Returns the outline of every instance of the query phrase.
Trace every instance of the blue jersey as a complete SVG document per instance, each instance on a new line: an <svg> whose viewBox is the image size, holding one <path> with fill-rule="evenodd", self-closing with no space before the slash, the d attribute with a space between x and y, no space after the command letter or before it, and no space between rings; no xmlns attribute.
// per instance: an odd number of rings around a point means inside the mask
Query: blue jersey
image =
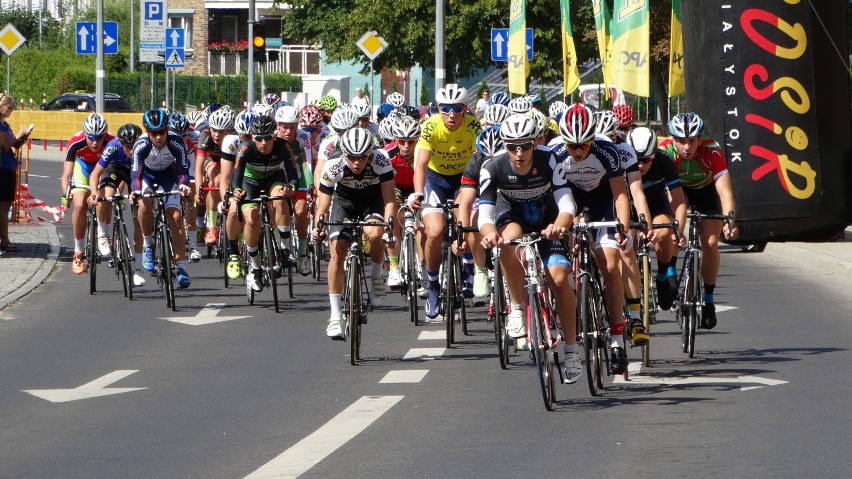
<svg viewBox="0 0 852 479"><path fill-rule="evenodd" d="M134 146L132 160L131 175L135 190L142 190L142 173L146 171L171 175L173 174L177 183L185 185L189 185L189 163L186 150L186 145L181 137L170 132L165 145L161 148L155 148L147 134L141 135Z"/></svg>
<svg viewBox="0 0 852 479"><path fill-rule="evenodd" d="M131 159L125 152L120 141L117 139L113 139L106 144L98 161L98 164L104 168L108 168L110 164L114 162L121 166L125 167L129 169L131 166Z"/></svg>

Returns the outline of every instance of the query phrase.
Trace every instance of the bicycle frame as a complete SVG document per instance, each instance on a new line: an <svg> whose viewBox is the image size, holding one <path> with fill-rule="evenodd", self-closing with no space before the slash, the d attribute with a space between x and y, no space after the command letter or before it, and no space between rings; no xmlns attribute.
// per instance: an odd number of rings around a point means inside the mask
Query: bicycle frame
<svg viewBox="0 0 852 479"><path fill-rule="evenodd" d="M280 306L277 285L277 279L283 272L282 259L277 244L268 204L273 201L289 198L285 196L269 196L262 194L257 198L239 201L240 206L253 203L259 207L260 224L259 226L260 232L258 246L258 254L261 259L262 281L264 285L268 286L272 289L275 312L280 313ZM248 286L246 280L246 293L249 304L254 304L255 291ZM250 264L247 248L243 248L246 266ZM242 210L238 207L238 216L242 219ZM248 267L245 274L251 274Z"/></svg>
<svg viewBox="0 0 852 479"><path fill-rule="evenodd" d="M397 211L403 213L402 243L399 249L399 259L401 282L402 287L400 289L402 295L408 301L410 313L410 319L416 326L419 325L419 320L417 290L421 280L421 275L417 251L416 228L416 214L407 206L403 206Z"/></svg>
<svg viewBox="0 0 852 479"><path fill-rule="evenodd" d="M153 246L153 254L155 258L155 266L153 273L164 292L166 297L166 303L173 311L177 311L174 293L176 270L171 232L166 212L165 197L172 195L181 195L180 189L163 192L152 192L140 194L141 198L147 198L156 199L156 206L154 214L154 230L155 242ZM156 190L156 185L151 186Z"/></svg>

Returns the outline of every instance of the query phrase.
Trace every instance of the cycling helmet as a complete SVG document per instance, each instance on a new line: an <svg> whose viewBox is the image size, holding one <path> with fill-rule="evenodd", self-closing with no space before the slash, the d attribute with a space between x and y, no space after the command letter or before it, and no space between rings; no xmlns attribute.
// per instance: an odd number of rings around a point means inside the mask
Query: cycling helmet
<svg viewBox="0 0 852 479"><path fill-rule="evenodd" d="M482 118L483 122L492 125L500 125L510 114L508 107L498 102L487 107Z"/></svg>
<svg viewBox="0 0 852 479"><path fill-rule="evenodd" d="M143 114L143 125L146 130L160 130L168 126L168 117L166 113L163 109L151 109Z"/></svg>
<svg viewBox="0 0 852 479"><path fill-rule="evenodd" d="M532 105L528 98L524 97L518 97L510 101L508 107L512 114L524 114L532 109Z"/></svg>
<svg viewBox="0 0 852 479"><path fill-rule="evenodd" d="M290 123L299 123L299 109L293 106L289 105L285 105L280 107L279 107L275 113L274 118L276 122L281 123L289 124Z"/></svg>
<svg viewBox="0 0 852 479"><path fill-rule="evenodd" d="M596 120L596 133L602 135L609 136L617 132L618 126L618 120L616 116L612 111L605 110L594 113Z"/></svg>
<svg viewBox="0 0 852 479"><path fill-rule="evenodd" d="M528 94L524 96L527 100L529 100L533 108L540 106L542 102L540 97L538 95Z"/></svg>
<svg viewBox="0 0 852 479"><path fill-rule="evenodd" d="M466 89L455 83L450 83L439 89L436 94L436 100L438 104L466 104L468 100L468 94Z"/></svg>
<svg viewBox="0 0 852 479"><path fill-rule="evenodd" d="M566 143L571 144L578 144L585 143L593 139L595 135L595 123L593 113L590 108L582 104L575 103L565 112L559 124L560 133Z"/></svg>
<svg viewBox="0 0 852 479"><path fill-rule="evenodd" d="M558 116L562 114L568 109L568 105L565 102L557 100L552 103L549 107L548 112L550 117L556 120Z"/></svg>
<svg viewBox="0 0 852 479"><path fill-rule="evenodd" d="M330 125L339 135L357 125L358 121L358 115L351 109L338 109L333 114L330 120Z"/></svg>
<svg viewBox="0 0 852 479"><path fill-rule="evenodd" d="M91 113L83 123L83 129L87 135L98 136L105 134L107 131L107 123L103 116L97 113Z"/></svg>
<svg viewBox="0 0 852 479"><path fill-rule="evenodd" d="M419 139L421 132L421 125L417 120L409 116L403 116L396 122L393 133L395 138L404 139Z"/></svg>
<svg viewBox="0 0 852 479"><path fill-rule="evenodd" d="M477 149L481 154L492 158L497 152L503 148L503 141L500 134L501 128L497 126L489 126L482 130L482 132L478 135L476 143Z"/></svg>
<svg viewBox="0 0 852 479"><path fill-rule="evenodd" d="M619 128L624 128L628 127L633 124L635 120L633 111L631 105L626 104L613 105L612 111L618 119Z"/></svg>
<svg viewBox="0 0 852 479"><path fill-rule="evenodd" d="M300 115L300 123L302 127L314 127L321 123L323 119L322 113L318 107L314 105L307 105L301 108Z"/></svg>
<svg viewBox="0 0 852 479"><path fill-rule="evenodd" d="M186 116L188 122L192 127L204 121L205 117L203 112L198 110L189 112Z"/></svg>
<svg viewBox="0 0 852 479"><path fill-rule="evenodd" d="M117 133L117 137L121 143L126 144L133 145L141 134L142 132L141 128L137 125L132 123L128 123L120 127Z"/></svg>
<svg viewBox="0 0 852 479"><path fill-rule="evenodd" d="M254 121L259 115L254 114L251 110L242 110L236 117L234 124L234 129L239 135L243 135L250 134L251 130L251 126Z"/></svg>
<svg viewBox="0 0 852 479"><path fill-rule="evenodd" d="M532 109L526 114L535 120L535 130L534 135L536 138L545 135L547 132L549 124L548 118L542 113L535 109Z"/></svg>
<svg viewBox="0 0 852 479"><path fill-rule="evenodd" d="M405 97L401 93L397 92L393 92L386 97L386 102L394 106L395 107L399 107L405 104Z"/></svg>
<svg viewBox="0 0 852 479"><path fill-rule="evenodd" d="M266 105L272 106L273 107L277 105L280 101L280 97L277 95L273 93L269 93L263 96L262 102Z"/></svg>
<svg viewBox="0 0 852 479"><path fill-rule="evenodd" d="M419 120L421 115L419 108L409 105L404 105L399 107L394 110L395 112L399 112L399 117L408 116L416 120Z"/></svg>
<svg viewBox="0 0 852 479"><path fill-rule="evenodd" d="M337 100L333 96L329 95L324 95L316 101L316 105L319 109L329 111L334 111L338 107Z"/></svg>
<svg viewBox="0 0 852 479"><path fill-rule="evenodd" d="M536 129L536 121L530 116L526 114L513 114L504 121L500 128L500 134L501 138L504 142L508 142L531 139L535 137Z"/></svg>
<svg viewBox="0 0 852 479"><path fill-rule="evenodd" d="M251 108L251 112L259 116L270 116L270 117L274 115L274 110L270 105L262 104L256 104Z"/></svg>
<svg viewBox="0 0 852 479"><path fill-rule="evenodd" d="M501 91L496 93L489 98L489 105L499 104L503 105L507 107L511 99L507 93Z"/></svg>
<svg viewBox="0 0 852 479"><path fill-rule="evenodd" d="M209 118L212 113L216 111L222 107L222 105L218 103L211 103L211 104L207 106L204 110L205 118Z"/></svg>
<svg viewBox="0 0 852 479"><path fill-rule="evenodd" d="M637 127L627 134L626 141L635 151L638 158L643 158L651 157L655 155L657 147L657 136L653 131L645 127Z"/></svg>
<svg viewBox="0 0 852 479"><path fill-rule="evenodd" d="M378 133L380 138L383 140L392 140L395 134L393 134L396 122L396 118L392 117L388 117L379 122L379 129Z"/></svg>
<svg viewBox="0 0 852 479"><path fill-rule="evenodd" d="M235 114L231 109L220 108L212 113L208 118L209 127L213 129L223 131L232 130L234 126Z"/></svg>
<svg viewBox="0 0 852 479"><path fill-rule="evenodd" d="M372 151L374 146L373 140L373 136L367 128L356 127L348 130L341 136L340 147L343 153L348 156L362 156Z"/></svg>
<svg viewBox="0 0 852 479"><path fill-rule="evenodd" d="M260 115L254 117L250 125L250 133L254 135L264 135L274 133L276 128L276 124L273 117L268 115Z"/></svg>
<svg viewBox="0 0 852 479"><path fill-rule="evenodd" d="M356 115L356 116L360 118L365 117L369 117L371 114L371 106L367 104L358 104L356 105L352 105L351 109Z"/></svg>
<svg viewBox="0 0 852 479"><path fill-rule="evenodd" d="M169 129L173 132L179 135L183 135L187 133L189 125L188 121L185 115L178 111L174 111L169 117Z"/></svg>
<svg viewBox="0 0 852 479"><path fill-rule="evenodd" d="M388 116L392 113L395 108L392 104L388 103L382 103L378 108L376 114L378 121Z"/></svg>
<svg viewBox="0 0 852 479"><path fill-rule="evenodd" d="M669 123L668 127L672 136L676 138L686 138L699 136L703 133L704 124L703 120L695 113L681 113L674 116Z"/></svg>

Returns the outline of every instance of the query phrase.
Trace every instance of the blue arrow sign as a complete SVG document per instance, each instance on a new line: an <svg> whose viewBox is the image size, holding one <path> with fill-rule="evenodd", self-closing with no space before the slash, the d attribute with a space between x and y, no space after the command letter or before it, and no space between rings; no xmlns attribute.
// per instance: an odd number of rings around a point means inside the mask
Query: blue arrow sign
<svg viewBox="0 0 852 479"><path fill-rule="evenodd" d="M182 28L167 28L165 36L166 40L166 48L178 48L185 49L185 30Z"/></svg>
<svg viewBox="0 0 852 479"><path fill-rule="evenodd" d="M75 30L76 44L76 54L97 54L97 26L96 22L77 22ZM118 22L103 22L103 46L105 54L118 54Z"/></svg>
<svg viewBox="0 0 852 479"><path fill-rule="evenodd" d="M184 68L185 64L185 52L184 48L167 47L165 50L165 68Z"/></svg>
<svg viewBox="0 0 852 479"><path fill-rule="evenodd" d="M508 61L508 48L509 28L491 28L491 61ZM530 62L533 58L533 28L526 28L526 43L527 57Z"/></svg>

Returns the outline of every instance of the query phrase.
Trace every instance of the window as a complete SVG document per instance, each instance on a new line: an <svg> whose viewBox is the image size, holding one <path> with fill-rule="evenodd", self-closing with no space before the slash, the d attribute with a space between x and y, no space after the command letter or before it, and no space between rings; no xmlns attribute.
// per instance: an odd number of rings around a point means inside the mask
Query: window
<svg viewBox="0 0 852 479"><path fill-rule="evenodd" d="M192 13L173 13L170 10L169 15L169 28L181 28L185 30L185 49L189 51L193 49L192 21L193 15Z"/></svg>
<svg viewBox="0 0 852 479"><path fill-rule="evenodd" d="M239 40L238 33L238 16L234 15L222 15L222 40L233 42L237 42Z"/></svg>

